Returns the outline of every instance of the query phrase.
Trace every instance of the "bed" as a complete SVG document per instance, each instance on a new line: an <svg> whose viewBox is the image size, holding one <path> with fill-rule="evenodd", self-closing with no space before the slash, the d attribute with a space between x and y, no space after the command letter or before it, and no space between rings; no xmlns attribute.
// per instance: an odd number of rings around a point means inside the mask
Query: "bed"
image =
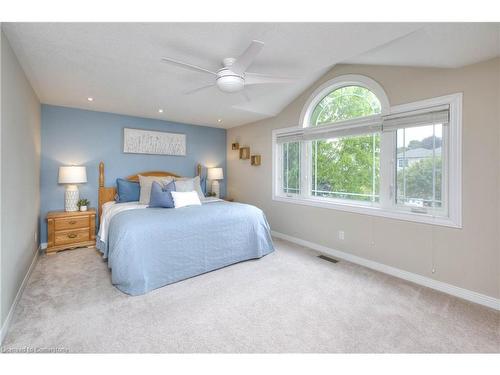
<svg viewBox="0 0 500 375"><path fill-rule="evenodd" d="M137 202L115 203L116 187L104 187L104 163L99 164L99 207L100 227L97 239L97 246L105 258L111 271L112 283L121 291L130 295L140 295L169 284L243 261L260 258L274 251L269 226L263 212L255 206L210 198L203 200L202 205L168 209L162 208L150 208ZM138 175L180 177L170 172L144 172L126 178L132 181L138 181ZM197 166L197 174L201 174L201 167Z"/></svg>

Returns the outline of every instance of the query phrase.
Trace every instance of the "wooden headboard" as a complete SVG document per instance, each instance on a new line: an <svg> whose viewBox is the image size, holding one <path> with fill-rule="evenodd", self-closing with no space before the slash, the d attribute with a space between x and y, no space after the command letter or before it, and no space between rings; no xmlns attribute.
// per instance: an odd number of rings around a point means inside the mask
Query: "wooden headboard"
<svg viewBox="0 0 500 375"><path fill-rule="evenodd" d="M100 220L102 211L102 207L104 203L115 200L116 192L116 187L105 187L104 184L105 183L104 176L104 163L100 161L99 166L99 176L98 205L98 216ZM126 177L127 180L139 182L139 175L146 176L153 176L166 177L170 176L175 177L182 177L178 175L170 172L156 171L151 171L147 172L143 172L133 175ZM196 175L201 176L202 165L197 164L196 169Z"/></svg>

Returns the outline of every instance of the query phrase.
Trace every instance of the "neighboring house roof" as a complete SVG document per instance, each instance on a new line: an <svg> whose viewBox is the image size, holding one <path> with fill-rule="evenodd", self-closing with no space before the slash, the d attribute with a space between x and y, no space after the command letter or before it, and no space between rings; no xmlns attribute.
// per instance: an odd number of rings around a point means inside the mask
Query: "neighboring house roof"
<svg viewBox="0 0 500 375"><path fill-rule="evenodd" d="M432 157L433 155L433 150L431 149L419 148L414 148L416 149L411 149L406 151L405 153L401 152L397 154L397 158L399 159L408 158L406 159L413 158L423 158ZM435 155L439 156L440 154L441 156L441 148L436 148L435 151Z"/></svg>

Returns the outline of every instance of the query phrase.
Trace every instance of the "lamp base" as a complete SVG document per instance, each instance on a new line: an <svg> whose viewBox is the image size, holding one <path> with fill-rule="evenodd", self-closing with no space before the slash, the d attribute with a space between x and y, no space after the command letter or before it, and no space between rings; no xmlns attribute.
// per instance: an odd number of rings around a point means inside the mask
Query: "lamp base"
<svg viewBox="0 0 500 375"><path fill-rule="evenodd" d="M218 198L220 197L220 188L218 180L213 180L212 183L212 193L215 193L215 197Z"/></svg>
<svg viewBox="0 0 500 375"><path fill-rule="evenodd" d="M78 211L78 207L77 205L79 198L79 193L78 186L76 185L68 185L66 186L65 197L65 211L70 212L74 211Z"/></svg>

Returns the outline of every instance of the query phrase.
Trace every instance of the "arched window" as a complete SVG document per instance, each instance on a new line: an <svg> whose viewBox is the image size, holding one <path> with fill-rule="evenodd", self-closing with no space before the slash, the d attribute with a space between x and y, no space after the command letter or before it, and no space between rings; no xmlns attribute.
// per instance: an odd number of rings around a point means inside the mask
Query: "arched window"
<svg viewBox="0 0 500 375"><path fill-rule="evenodd" d="M381 114L381 105L379 100L371 90L361 86L345 86L334 90L327 94L316 106L312 112L310 123L311 126L316 126L373 115Z"/></svg>
<svg viewBox="0 0 500 375"><path fill-rule="evenodd" d="M359 75L344 75L331 80L327 82L314 91L305 105L301 115L301 123L303 127L308 127L321 126L338 122L372 116L380 116L389 112L389 103L386 95L382 87L375 81L370 78Z"/></svg>
<svg viewBox="0 0 500 375"><path fill-rule="evenodd" d="M298 126L273 130L273 200L318 206L441 225L460 226L460 189L454 186L460 186L460 131L461 95L457 94L400 105L391 108L383 88L375 81L367 77L358 75L343 75L329 81L315 90L306 102Z"/></svg>

